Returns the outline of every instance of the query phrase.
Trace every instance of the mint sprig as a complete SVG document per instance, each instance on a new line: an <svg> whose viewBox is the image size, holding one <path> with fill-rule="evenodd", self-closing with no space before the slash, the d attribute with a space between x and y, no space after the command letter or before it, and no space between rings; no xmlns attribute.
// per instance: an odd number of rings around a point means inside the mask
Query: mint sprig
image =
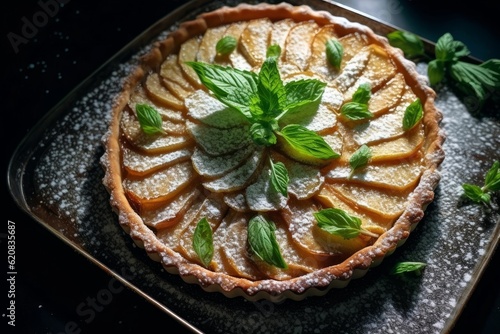
<svg viewBox="0 0 500 334"><path fill-rule="evenodd" d="M275 227L274 223L267 221L261 214L251 218L248 224L248 233L247 238L251 250L257 257L271 265L285 269L288 267L281 253L281 251L275 235Z"/></svg>
<svg viewBox="0 0 500 334"><path fill-rule="evenodd" d="M370 118L372 118L374 115L369 111L368 106L369 99L371 98L371 86L367 83L362 83L356 90L352 97L351 101L346 103L342 105L340 112L343 117L349 120L355 121Z"/></svg>
<svg viewBox="0 0 500 334"><path fill-rule="evenodd" d="M489 204L491 200L491 193L495 192L500 190L500 161L495 161L492 166L485 175L484 184L481 186L466 183L462 184L465 196L477 203Z"/></svg>
<svg viewBox="0 0 500 334"><path fill-rule="evenodd" d="M423 270L426 266L427 264L423 262L409 261L403 261L395 264L391 269L390 274L395 275L404 275L409 273L413 273L414 275L419 276L421 275Z"/></svg>
<svg viewBox="0 0 500 334"><path fill-rule="evenodd" d="M328 208L318 211L313 214L317 222L318 227L332 234L341 236L345 239L351 239L357 237L362 234L377 238L379 236L361 227L362 223L360 218L353 216L338 208Z"/></svg>
<svg viewBox="0 0 500 334"><path fill-rule="evenodd" d="M202 218L197 224L193 234L192 245L195 252L198 256L205 267L208 267L212 259L214 252L213 239L212 230L208 221L206 218Z"/></svg>
<svg viewBox="0 0 500 334"><path fill-rule="evenodd" d="M144 133L151 135L160 133L165 135L166 131L162 129L162 120L161 116L157 110L151 106L146 104L136 104L136 110L137 116L140 126Z"/></svg>

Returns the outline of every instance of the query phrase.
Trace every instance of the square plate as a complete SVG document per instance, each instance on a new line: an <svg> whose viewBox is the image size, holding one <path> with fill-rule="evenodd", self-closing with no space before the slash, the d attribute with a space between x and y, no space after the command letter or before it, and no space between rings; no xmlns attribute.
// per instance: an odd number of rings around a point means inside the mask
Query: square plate
<svg viewBox="0 0 500 334"><path fill-rule="evenodd" d="M275 304L266 301L250 302L239 299L229 299L219 294L203 292L199 286L184 283L178 276L168 274L141 249L136 248L129 236L124 233L109 205L109 196L102 184L103 172L99 163L102 153L101 138L107 130L106 120L111 108L110 102L120 89L120 80L128 74L140 55L145 53L152 42L165 36L182 21L191 19L198 13L225 5L236 5L238 0L224 1L192 1L166 16L138 37L74 90L43 118L22 141L10 161L8 179L11 193L21 208L59 238L143 297L170 315L177 318L194 332L225 332L262 333L266 332L303 333L327 330L338 333L354 331L380 333L446 332L450 329L475 286L497 243L500 235L498 200L493 205L495 209L487 213L483 207L462 201L461 182L481 184L485 172L498 155L497 150L500 145L500 120L490 115L474 116L448 87L440 87L436 103L444 115L443 127L447 135L445 146L446 158L441 167L442 179L436 191L436 199L427 209L425 217L404 245L361 279L351 281L346 288L332 290L323 297L312 297L300 302L290 300ZM369 26L383 36L396 28L341 6L321 0L309 1L291 1L291 3L308 5ZM396 261L422 261L428 264L421 277L404 281L387 273ZM418 69L425 74L426 64L419 64ZM426 42L427 50L433 50L433 44Z"/></svg>

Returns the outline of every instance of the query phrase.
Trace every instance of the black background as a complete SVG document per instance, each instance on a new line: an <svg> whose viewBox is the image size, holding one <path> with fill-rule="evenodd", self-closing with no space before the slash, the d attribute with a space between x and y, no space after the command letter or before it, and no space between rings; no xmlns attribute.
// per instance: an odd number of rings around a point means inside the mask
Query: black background
<svg viewBox="0 0 500 334"><path fill-rule="evenodd" d="M59 0L27 1L2 1L1 18L2 29L1 104L3 141L6 148L3 163L4 183L9 159L16 146L42 116L52 108L68 93L135 37L185 1L154 0L107 2L92 0ZM24 333L133 333L154 330L171 333L187 332L178 323L134 293L124 288L115 293L111 302L98 310L92 322L88 323L74 312L79 304L95 297L101 289L107 288L112 278L61 241L17 207L5 185L4 223L0 235L4 273L0 293L1 332ZM461 5L454 1L439 1L441 7L433 8L438 1L338 1L376 18L434 41L446 32L467 45L475 57L481 59L500 58L500 34L497 21L489 19L489 13L498 13L498 5L493 5L494 1L476 1ZM500 252L497 251L452 333L500 333L500 294L499 281ZM8 288L4 287L7 277L7 220L16 222L16 327L7 326ZM26 22L39 24L31 30L26 30Z"/></svg>

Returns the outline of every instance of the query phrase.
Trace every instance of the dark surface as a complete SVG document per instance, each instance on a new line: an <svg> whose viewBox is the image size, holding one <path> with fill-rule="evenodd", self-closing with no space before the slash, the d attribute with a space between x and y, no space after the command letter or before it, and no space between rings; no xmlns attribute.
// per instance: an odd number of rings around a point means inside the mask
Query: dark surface
<svg viewBox="0 0 500 334"><path fill-rule="evenodd" d="M3 134L7 149L4 159L4 176L9 159L18 143L41 117L54 106L68 93L131 40L183 1L149 0L106 4L96 1L69 1L63 6L53 0L5 2L2 11L2 54L7 55L7 61L3 56L2 89L4 108ZM7 198L7 212L0 235L4 262L1 295L2 333L44 333L90 333L113 332L129 333L157 329L170 333L180 333L185 331L165 314L134 293L114 282L107 274L62 242L29 216L17 208L5 186ZM455 39L463 41L469 48L474 56L481 59L500 58L500 38L497 22L486 20L485 15L497 8L485 1L476 1L474 6L460 6L452 1L446 11L432 9L426 1L380 1L374 2L340 1L345 4L391 24L416 33L435 42L444 32L451 32ZM494 333L500 330L500 310L499 275L500 255L497 251L452 333L478 333ZM15 327L7 325L9 287L4 284L9 276L7 264L7 220L16 222ZM17 52L9 39L13 34L29 36L19 44ZM113 291L112 297L104 303L95 302L103 290ZM38 22L38 28L25 30L26 22ZM42 4L50 5L51 15L43 14ZM76 310L83 305L88 311L84 317Z"/></svg>

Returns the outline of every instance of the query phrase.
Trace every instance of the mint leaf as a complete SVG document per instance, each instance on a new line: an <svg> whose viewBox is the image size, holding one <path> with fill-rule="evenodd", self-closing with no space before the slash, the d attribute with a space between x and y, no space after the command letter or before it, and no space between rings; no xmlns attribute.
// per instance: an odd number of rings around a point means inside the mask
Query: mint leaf
<svg viewBox="0 0 500 334"><path fill-rule="evenodd" d="M362 104L367 104L369 101L371 97L371 85L368 83L362 83L364 84L360 84L354 93L352 97L352 101L355 102Z"/></svg>
<svg viewBox="0 0 500 334"><path fill-rule="evenodd" d="M283 258L278 244L276 239L275 232L276 227L273 222L269 222L259 214L251 219L248 224L248 235L247 237L250 248L256 256L267 263L277 267L287 269L287 264Z"/></svg>
<svg viewBox="0 0 500 334"><path fill-rule="evenodd" d="M342 44L336 39L330 39L325 43L326 49L326 56L328 61L335 69L339 69L340 68L344 50Z"/></svg>
<svg viewBox="0 0 500 334"><path fill-rule="evenodd" d="M373 114L368 110L368 106L366 104L362 104L357 102L348 102L344 104L343 104L340 111L341 115L350 120L357 121L357 120L361 120L374 117L373 116Z"/></svg>
<svg viewBox="0 0 500 334"><path fill-rule="evenodd" d="M198 256L205 267L208 267L212 259L214 253L213 238L212 231L209 223L206 218L202 218L198 223L194 231L192 243L193 248L195 252Z"/></svg>
<svg viewBox="0 0 500 334"><path fill-rule="evenodd" d="M286 110L295 109L309 104L320 100L324 92L325 86L326 88L326 83L320 81L315 79L303 79L299 80L293 81L287 83L284 88L286 92L286 100L285 105L283 109Z"/></svg>
<svg viewBox="0 0 500 334"><path fill-rule="evenodd" d="M425 55L425 51L423 41L416 35L412 33L404 31L394 31L386 35L387 36L389 43L393 46L401 49L407 58L414 58Z"/></svg>
<svg viewBox="0 0 500 334"><path fill-rule="evenodd" d="M366 166L371 158L372 154L371 148L366 145L363 145L354 152L350 158L349 163L351 167L351 172L349 177L352 177L353 174L356 169Z"/></svg>
<svg viewBox="0 0 500 334"><path fill-rule="evenodd" d="M159 133L166 134L162 127L162 120L161 116L158 111L149 105L143 104L136 104L136 110L137 116L140 126L144 133L150 135Z"/></svg>
<svg viewBox="0 0 500 334"><path fill-rule="evenodd" d="M407 131L414 127L422 118L423 116L423 109L419 98L418 98L410 104L406 109L403 117L403 121L402 124L403 130Z"/></svg>
<svg viewBox="0 0 500 334"><path fill-rule="evenodd" d="M490 201L490 196L488 193L484 192L482 188L476 185L468 184L463 184L462 187L466 196L473 201L479 203L483 202L484 203L489 203Z"/></svg>
<svg viewBox="0 0 500 334"><path fill-rule="evenodd" d="M446 72L445 64L446 63L441 60L435 59L428 63L428 67L427 72L430 84L435 85L442 81L444 79Z"/></svg>
<svg viewBox="0 0 500 334"><path fill-rule="evenodd" d="M271 183L276 191L277 191L286 197L288 195L288 191L289 177L288 172L284 164L281 162L274 163L271 159L270 161L271 169Z"/></svg>
<svg viewBox="0 0 500 334"><path fill-rule="evenodd" d="M279 133L288 143L293 149L304 155L314 158L322 159L326 160L339 157L339 154L333 151L333 150L320 135L302 126L293 124L284 127Z"/></svg>
<svg viewBox="0 0 500 334"><path fill-rule="evenodd" d="M393 275L399 275L409 273L413 273L418 276L421 275L422 271L426 266L426 263L420 262L416 262L406 261L404 262L399 262L394 265L390 273Z"/></svg>
<svg viewBox="0 0 500 334"><path fill-rule="evenodd" d="M491 168L488 171L485 177L485 183L484 187L485 191L496 191L500 190L500 173L499 169L500 167L500 163L499 161L495 161Z"/></svg>
<svg viewBox="0 0 500 334"><path fill-rule="evenodd" d="M258 75L249 71L240 70L230 67L225 67L218 65L210 64L199 62L187 62L186 64L193 68L202 83L222 102L238 110L248 119L252 119L252 114L249 107L251 99L258 94Z"/></svg>
<svg viewBox="0 0 500 334"><path fill-rule="evenodd" d="M258 93L260 100L260 107L263 112L263 119L267 120L276 118L281 113L286 100L286 92L282 80L281 80L276 57L268 57L264 62L259 72Z"/></svg>
<svg viewBox="0 0 500 334"><path fill-rule="evenodd" d="M231 53L236 48L237 44L237 39L232 36L225 36L219 40L216 45L216 50L217 54L222 55L226 55Z"/></svg>
<svg viewBox="0 0 500 334"><path fill-rule="evenodd" d="M251 136L253 140L256 144L266 146L270 146L276 144L277 140L275 133L274 135L273 127L271 123L265 122L256 122L251 125L250 130Z"/></svg>
<svg viewBox="0 0 500 334"><path fill-rule="evenodd" d="M274 57L278 58L280 56L281 52L281 48L278 44L274 44L274 45L269 46L266 52L266 57Z"/></svg>
<svg viewBox="0 0 500 334"><path fill-rule="evenodd" d="M331 234L342 236L345 239L353 239L361 234L365 234L374 237L378 237L378 235L366 230L361 227L362 223L360 218L353 216L338 208L328 208L319 211L313 214L317 222L317 226Z"/></svg>
<svg viewBox="0 0 500 334"><path fill-rule="evenodd" d="M435 51L436 59L441 60L447 62L451 61L455 61L462 57L469 55L470 53L467 47L463 43L459 41L455 41L450 33L446 33L441 36L438 40L436 44Z"/></svg>
<svg viewBox="0 0 500 334"><path fill-rule="evenodd" d="M495 67L490 67L473 64L461 61L457 61L449 67L451 77L454 79L457 88L461 90L463 93L472 95L478 98L480 104L484 103L494 89L498 89L500 76L500 71L495 72ZM500 60L491 60L490 64L494 64L494 62Z"/></svg>

